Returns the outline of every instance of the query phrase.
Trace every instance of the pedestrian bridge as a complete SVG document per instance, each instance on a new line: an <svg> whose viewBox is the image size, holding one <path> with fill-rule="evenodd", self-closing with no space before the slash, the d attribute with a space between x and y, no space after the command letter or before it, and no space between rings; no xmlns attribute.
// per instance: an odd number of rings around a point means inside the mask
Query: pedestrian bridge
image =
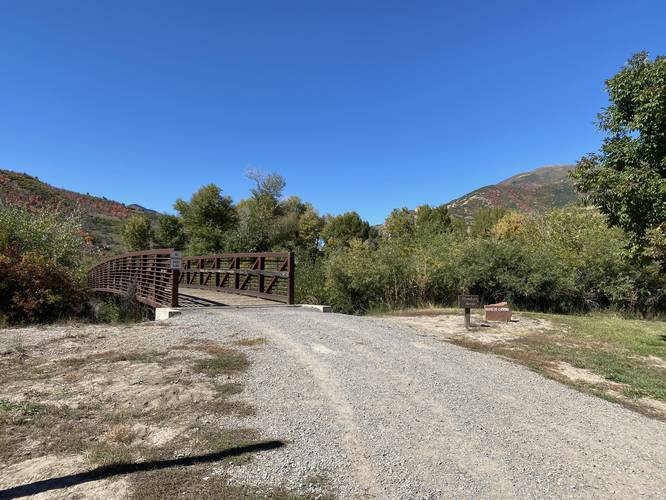
<svg viewBox="0 0 666 500"><path fill-rule="evenodd" d="M237 307L264 306L294 303L294 257L292 252L230 253L182 257L173 249L158 249L123 254L105 259L88 272L88 286L91 291L109 293L127 297L133 297L139 302L155 308L170 307L218 307L233 306Z"/></svg>

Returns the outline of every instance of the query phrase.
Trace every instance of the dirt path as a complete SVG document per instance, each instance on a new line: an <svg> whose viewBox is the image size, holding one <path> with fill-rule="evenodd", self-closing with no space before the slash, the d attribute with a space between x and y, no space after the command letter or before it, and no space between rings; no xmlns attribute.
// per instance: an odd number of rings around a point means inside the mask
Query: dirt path
<svg viewBox="0 0 666 500"><path fill-rule="evenodd" d="M266 337L267 347L257 351L246 394L258 408L257 415L248 419L252 426L289 443L284 452L264 455L236 472L237 479L297 483L314 474L325 475L342 497L413 498L484 497L502 498L519 497L663 497L666 493L666 426L603 400L580 393L506 361L441 342L436 337L381 320L294 310L256 310L239 312L213 311L196 317L198 325L214 338L233 333Z"/></svg>

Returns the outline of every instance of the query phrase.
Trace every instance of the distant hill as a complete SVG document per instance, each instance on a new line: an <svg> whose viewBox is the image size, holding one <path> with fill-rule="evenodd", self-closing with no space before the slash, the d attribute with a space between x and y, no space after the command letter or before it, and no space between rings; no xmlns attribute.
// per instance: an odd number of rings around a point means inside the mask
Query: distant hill
<svg viewBox="0 0 666 500"><path fill-rule="evenodd" d="M121 231L124 220L136 213L144 213L150 217L158 213L137 205L127 205L101 197L78 193L55 187L27 174L0 169L0 200L8 204L16 205L30 209L48 209L59 208L66 211L73 211L79 208L84 216L84 226L93 238L93 244L104 250L111 250L120 246L122 240Z"/></svg>
<svg viewBox="0 0 666 500"><path fill-rule="evenodd" d="M580 196L574 189L573 182L568 174L576 165L559 165L542 167L531 171L513 176L497 184L485 186L448 203L449 210L452 215L468 219L479 209L499 207L530 212L543 212L550 209L562 207L578 200Z"/></svg>

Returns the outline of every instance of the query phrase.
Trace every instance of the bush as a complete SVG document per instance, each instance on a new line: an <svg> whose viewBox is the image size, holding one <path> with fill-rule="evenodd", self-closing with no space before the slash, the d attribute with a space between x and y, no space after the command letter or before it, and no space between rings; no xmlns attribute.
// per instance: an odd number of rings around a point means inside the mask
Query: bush
<svg viewBox="0 0 666 500"><path fill-rule="evenodd" d="M58 263L31 251L23 255L13 254L0 256L0 315L4 315L9 323L46 322L81 314L85 304L84 290L71 271Z"/></svg>
<svg viewBox="0 0 666 500"><path fill-rule="evenodd" d="M84 281L85 277L84 256L86 241L79 216L75 214L65 214L58 211L42 212L32 212L0 203L0 315L7 323L46 322L81 314L86 305Z"/></svg>
<svg viewBox="0 0 666 500"><path fill-rule="evenodd" d="M295 303L324 304L328 303L325 291L325 285L324 263L322 259L313 258L305 252L298 252L295 256L296 273L295 274Z"/></svg>

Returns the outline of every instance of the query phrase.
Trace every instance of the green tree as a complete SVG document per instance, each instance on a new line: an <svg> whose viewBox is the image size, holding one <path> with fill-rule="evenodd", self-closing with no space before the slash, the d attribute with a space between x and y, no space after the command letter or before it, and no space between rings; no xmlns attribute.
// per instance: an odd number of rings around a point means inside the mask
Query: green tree
<svg viewBox="0 0 666 500"><path fill-rule="evenodd" d="M184 231L188 241L188 251L195 254L200 253L212 253L224 250L230 236L230 232L237 225L237 213L229 196L223 196L221 188L214 184L209 184L201 188L193 194L189 202L179 199L175 203L175 209L179 212Z"/></svg>
<svg viewBox="0 0 666 500"><path fill-rule="evenodd" d="M321 244L322 232L324 225L324 219L318 213L315 208L308 204L306 210L299 216L298 225L298 244L312 259L319 253Z"/></svg>
<svg viewBox="0 0 666 500"><path fill-rule="evenodd" d="M421 206L420 206L415 210L417 231L422 234L430 235L447 233L452 229L452 222L446 205L441 205L434 208L426 204Z"/></svg>
<svg viewBox="0 0 666 500"><path fill-rule="evenodd" d="M493 228L500 219L507 213L506 209L499 207L495 207L491 208L483 208L477 211L473 216L470 232L472 236L481 237L488 237L492 232Z"/></svg>
<svg viewBox="0 0 666 500"><path fill-rule="evenodd" d="M157 225L153 237L156 246L160 248L172 248L181 249L186 246L187 240L182 223L177 216L166 214L160 214L157 221Z"/></svg>
<svg viewBox="0 0 666 500"><path fill-rule="evenodd" d="M416 218L414 212L405 207L393 209L384 222L383 233L385 236L391 239L398 239L407 238L413 236L415 229L415 220Z"/></svg>
<svg viewBox="0 0 666 500"><path fill-rule="evenodd" d="M364 221L356 212L348 212L337 216L327 216L325 224L322 231L322 236L326 248L333 249L348 246L351 241L356 239L363 241L367 240L371 237L373 232L368 222Z"/></svg>
<svg viewBox="0 0 666 500"><path fill-rule="evenodd" d="M229 248L238 251L266 251L283 247L282 243L289 239L289 235L296 233L297 215L285 219L285 204L290 205L291 198L282 202L283 191L286 184L285 180L277 173L265 174L255 170L251 170L246 173L247 178L254 181L255 185L251 190L251 197L238 203L237 207L238 219L238 224Z"/></svg>
<svg viewBox="0 0 666 500"><path fill-rule="evenodd" d="M578 190L586 194L588 201L599 208L611 225L623 228L630 236L634 254L654 258L662 257L666 234L666 58L658 57L652 62L645 51L633 56L617 74L605 83L611 104L599 115L598 127L607 134L599 152L587 155L579 161L576 170L572 173Z"/></svg>
<svg viewBox="0 0 666 500"><path fill-rule="evenodd" d="M152 236L152 232L150 219L148 217L141 215L132 215L124 224L122 233L125 244L129 251L134 251L149 249Z"/></svg>
<svg viewBox="0 0 666 500"><path fill-rule="evenodd" d="M451 231L452 227L452 222L448 210L444 204L434 208L426 204L418 207L414 210L410 210L406 208L394 209L387 218L384 224L384 233L390 238L410 238L416 235L430 236L445 233Z"/></svg>

